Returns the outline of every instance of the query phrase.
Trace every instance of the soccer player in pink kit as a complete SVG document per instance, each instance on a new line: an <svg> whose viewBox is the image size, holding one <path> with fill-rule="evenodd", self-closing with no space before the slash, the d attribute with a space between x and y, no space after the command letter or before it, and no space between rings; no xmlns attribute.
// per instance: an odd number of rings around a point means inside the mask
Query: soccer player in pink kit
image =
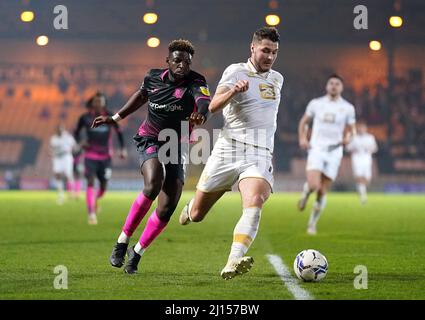
<svg viewBox="0 0 425 320"><path fill-rule="evenodd" d="M89 102L90 107L88 112L82 115L79 120L75 133L74 133L76 141L83 147L85 151L84 155L85 175L87 181L86 200L88 212L88 222L91 226L97 224L97 201L103 196L106 191L108 182L112 173L111 168L112 142L111 137L113 128L117 134L120 146L120 158L126 158L126 151L124 147L124 141L122 133L117 123L112 123L108 125L97 128L92 128L92 124L95 118L99 116L106 116L110 114L106 107L106 97L101 93L97 93ZM87 141L82 142L81 134L83 130L86 130ZM99 181L99 189L95 192L94 187L96 177Z"/></svg>
<svg viewBox="0 0 425 320"><path fill-rule="evenodd" d="M152 242L165 228L179 201L185 178L185 167L184 158L186 154L182 149L183 144L179 142L178 161L169 163L161 158L160 148L167 142L159 140L159 133L164 129L173 130L181 141L188 137L182 131L182 126L189 119L189 130L195 125L203 124L206 120L210 101L210 96L207 84L204 77L190 69L194 48L188 40L174 40L169 45L169 53L166 59L169 68L163 69L153 69L148 72L144 79L142 86L114 116L100 116L94 122L92 127L97 127L103 124L112 124L126 117L148 102L148 114L134 138L140 158L140 167L144 180L144 187L133 203L128 214L127 218L110 257L111 265L118 268L124 265L126 251L128 256L128 260L124 270L128 274L136 273L141 256ZM149 217L144 230L139 240L135 245L128 248L130 238L150 208L153 202L158 196L158 206Z"/></svg>

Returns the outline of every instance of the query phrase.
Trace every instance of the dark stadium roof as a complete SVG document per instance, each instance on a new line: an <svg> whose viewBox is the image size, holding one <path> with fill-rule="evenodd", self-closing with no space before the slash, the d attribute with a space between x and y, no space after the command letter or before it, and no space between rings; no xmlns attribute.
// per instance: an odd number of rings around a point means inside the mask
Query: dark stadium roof
<svg viewBox="0 0 425 320"><path fill-rule="evenodd" d="M375 37L383 38L389 31L388 16L396 12L392 0L372 0L368 1L348 0L278 0L279 6L275 11L268 9L268 0L180 0L176 1L166 0L150 0L154 6L149 9L144 0L60 0L31 0L9 1L1 0L0 5L0 38L31 38L40 33L48 34L51 38L87 40L106 39L139 40L153 34L165 39L180 37L208 41L246 41L253 30L265 24L264 17L267 13L275 12L281 16L280 30L284 41L302 42L306 41L335 42L353 42L369 40ZM398 31L400 41L407 43L425 43L425 1L421 0L401 1L401 12L406 24ZM353 7L359 4L366 4L369 11L369 30L358 31L353 28ZM69 30L57 31L53 29L53 7L59 4L66 5L69 11ZM141 22L141 17L147 10L159 13L159 19L157 24L150 26ZM25 9L35 10L36 18L31 24L23 24L19 18L20 12Z"/></svg>

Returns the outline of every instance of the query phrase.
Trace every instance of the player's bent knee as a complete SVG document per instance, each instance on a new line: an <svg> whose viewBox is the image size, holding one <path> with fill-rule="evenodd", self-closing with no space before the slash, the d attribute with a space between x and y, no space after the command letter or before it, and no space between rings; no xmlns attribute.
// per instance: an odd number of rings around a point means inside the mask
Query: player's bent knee
<svg viewBox="0 0 425 320"><path fill-rule="evenodd" d="M160 220L163 221L169 221L174 211L174 209L163 208L163 209L158 208L157 210L157 214Z"/></svg>
<svg viewBox="0 0 425 320"><path fill-rule="evenodd" d="M164 221L169 221L174 212L176 208L178 203L175 203L171 201L172 202L168 203L159 204L157 208L157 214L160 219Z"/></svg>
<svg viewBox="0 0 425 320"><path fill-rule="evenodd" d="M161 180L157 181L154 181L146 183L144 187L143 192L145 196L151 199L155 199L157 197L161 190L162 186L162 182Z"/></svg>
<svg viewBox="0 0 425 320"><path fill-rule="evenodd" d="M244 204L244 207L262 207L265 202L267 201L268 197L268 195L262 194L255 194L249 197L248 197Z"/></svg>
<svg viewBox="0 0 425 320"><path fill-rule="evenodd" d="M108 180L102 180L104 179L100 180L100 189L101 189L105 191L106 191L108 184Z"/></svg>
<svg viewBox="0 0 425 320"><path fill-rule="evenodd" d="M327 189L323 186L321 186L317 191L318 194L323 197L324 196L326 195L327 191Z"/></svg>
<svg viewBox="0 0 425 320"><path fill-rule="evenodd" d="M316 182L309 182L308 184L310 191L315 192L320 190L322 186L321 185L320 183Z"/></svg>
<svg viewBox="0 0 425 320"><path fill-rule="evenodd" d="M88 179L87 177L87 185L91 187L95 186L94 185L94 179L93 177L89 177Z"/></svg>

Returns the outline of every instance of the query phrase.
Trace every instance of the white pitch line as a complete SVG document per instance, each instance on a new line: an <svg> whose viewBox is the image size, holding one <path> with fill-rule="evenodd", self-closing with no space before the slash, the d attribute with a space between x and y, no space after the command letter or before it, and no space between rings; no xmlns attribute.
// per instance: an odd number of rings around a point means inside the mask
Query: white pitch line
<svg viewBox="0 0 425 320"><path fill-rule="evenodd" d="M286 266L279 255L268 254L267 257L269 261L287 288L292 294L296 300L314 300L313 296L310 295L308 291L299 286L297 279L292 276L287 266Z"/></svg>

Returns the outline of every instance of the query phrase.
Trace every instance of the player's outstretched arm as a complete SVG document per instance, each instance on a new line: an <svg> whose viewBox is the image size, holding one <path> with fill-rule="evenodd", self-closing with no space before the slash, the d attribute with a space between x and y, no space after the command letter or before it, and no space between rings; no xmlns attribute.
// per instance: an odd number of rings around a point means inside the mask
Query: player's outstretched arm
<svg viewBox="0 0 425 320"><path fill-rule="evenodd" d="M233 86L235 87L230 88L226 86L222 86L218 87L214 96L209 106L209 110L212 114L224 108L235 95L239 93L247 91L249 89L249 85L248 81L244 80L240 80Z"/></svg>
<svg viewBox="0 0 425 320"><path fill-rule="evenodd" d="M117 135L118 140L120 148L120 150L119 154L120 158L125 159L127 158L127 152L125 146L124 140L124 136L122 131L118 123L116 122L114 122L113 126Z"/></svg>
<svg viewBox="0 0 425 320"><path fill-rule="evenodd" d="M147 92L143 90L139 90L133 94L124 106L113 116L102 116L96 117L92 124L92 128L95 128L103 124L113 124L123 119L137 110L146 103L148 99Z"/></svg>
<svg viewBox="0 0 425 320"><path fill-rule="evenodd" d="M298 128L299 145L301 149L306 150L310 148L310 146L307 135L308 130L308 125L311 121L311 117L306 114L304 114L299 123Z"/></svg>
<svg viewBox="0 0 425 320"><path fill-rule="evenodd" d="M194 101L195 101L196 111L191 114L189 118L189 122L194 126L203 124L206 122L210 115L209 109L209 105L211 101L210 95L207 83L203 78L202 81L198 81L192 86L191 91L192 92Z"/></svg>

